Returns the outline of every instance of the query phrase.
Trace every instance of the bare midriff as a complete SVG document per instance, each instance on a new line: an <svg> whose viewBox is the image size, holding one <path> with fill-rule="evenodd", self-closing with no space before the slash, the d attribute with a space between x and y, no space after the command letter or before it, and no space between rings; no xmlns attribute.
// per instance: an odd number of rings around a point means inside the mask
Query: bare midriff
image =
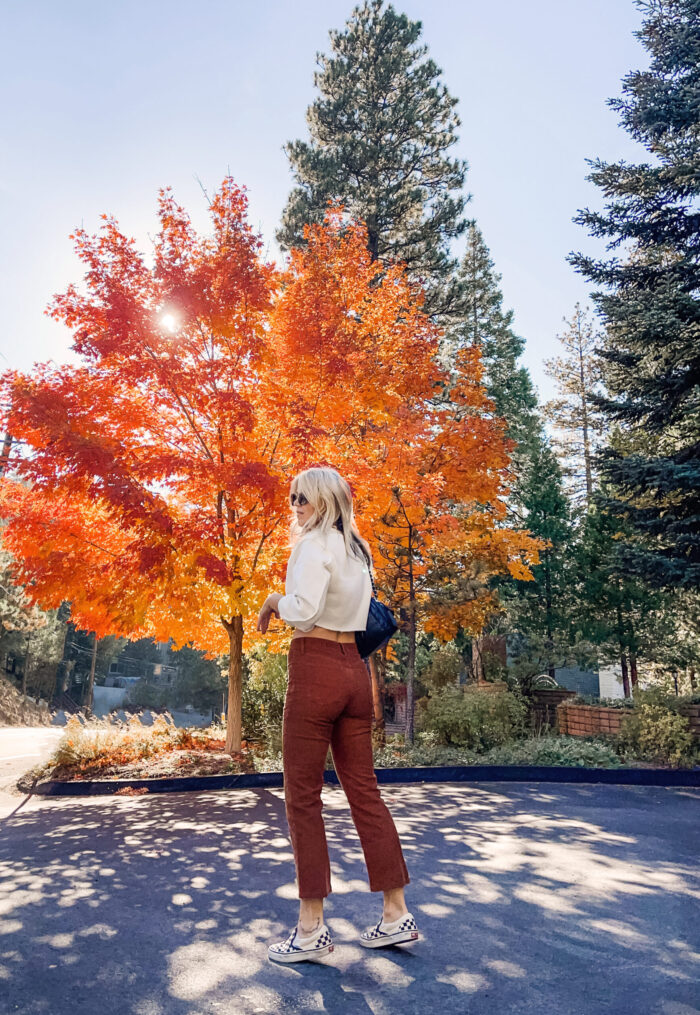
<svg viewBox="0 0 700 1015"><path fill-rule="evenodd" d="M345 631L335 631L317 626L316 626L309 631L302 631L296 628L292 636L292 640L298 637L307 637L322 638L338 642L347 643L355 643L355 632Z"/></svg>

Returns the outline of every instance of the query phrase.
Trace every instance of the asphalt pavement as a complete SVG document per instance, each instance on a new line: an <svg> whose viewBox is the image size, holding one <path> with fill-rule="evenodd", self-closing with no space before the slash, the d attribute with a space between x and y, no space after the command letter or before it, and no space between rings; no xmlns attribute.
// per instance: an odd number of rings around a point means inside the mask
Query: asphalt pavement
<svg viewBox="0 0 700 1015"><path fill-rule="evenodd" d="M35 727L0 727L0 819L11 813L22 801L25 795L16 789L15 784L20 775L49 758L64 731L63 727L43 726Z"/></svg>
<svg viewBox="0 0 700 1015"><path fill-rule="evenodd" d="M412 945L368 952L357 943L358 930L380 918L381 894L369 892L360 844L341 788L324 786L323 801L331 859L333 891L325 904L336 951L319 962L280 967L267 960L267 944L284 937L296 921L298 904L281 788L178 793L134 797L18 798L0 821L0 1013L30 1015L244 1015L252 1013L329 1013L333 1015L419 1015L449 1013L528 1015L695 1015L699 1012L698 789L548 783L414 784L381 787L400 833L411 880L405 896L425 938Z"/></svg>

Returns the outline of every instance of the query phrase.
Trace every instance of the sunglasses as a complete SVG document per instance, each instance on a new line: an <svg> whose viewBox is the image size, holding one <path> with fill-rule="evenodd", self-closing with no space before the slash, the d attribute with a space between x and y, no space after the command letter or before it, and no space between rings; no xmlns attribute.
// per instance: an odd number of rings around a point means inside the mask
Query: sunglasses
<svg viewBox="0 0 700 1015"><path fill-rule="evenodd" d="M304 495L302 494L297 495L296 493L292 493L290 499L291 505L293 506L298 503L299 506L302 507L309 503Z"/></svg>

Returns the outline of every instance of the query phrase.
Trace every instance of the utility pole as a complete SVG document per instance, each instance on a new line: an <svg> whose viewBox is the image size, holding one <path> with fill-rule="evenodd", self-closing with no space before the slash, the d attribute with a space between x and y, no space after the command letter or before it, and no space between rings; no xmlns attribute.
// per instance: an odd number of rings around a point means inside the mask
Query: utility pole
<svg viewBox="0 0 700 1015"><path fill-rule="evenodd" d="M25 656L22 679L22 694L25 698L27 694L27 681L30 653L31 631L27 633L27 639Z"/></svg>
<svg viewBox="0 0 700 1015"><path fill-rule="evenodd" d="M96 633L93 632L93 639L91 663L85 704L87 709L92 712L94 711L93 705L94 687L95 672L96 668L97 648L98 641Z"/></svg>

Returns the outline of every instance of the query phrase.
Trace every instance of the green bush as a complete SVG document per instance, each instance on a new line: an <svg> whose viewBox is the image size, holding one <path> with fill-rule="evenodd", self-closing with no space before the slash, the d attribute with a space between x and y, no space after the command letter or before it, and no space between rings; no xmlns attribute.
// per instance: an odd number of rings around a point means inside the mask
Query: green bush
<svg viewBox="0 0 700 1015"><path fill-rule="evenodd" d="M424 732L433 731L437 737L437 743L443 746L460 747L481 753L524 733L527 707L521 695L511 691L504 691L497 694L477 691L463 692L459 688L447 687L428 700L422 713L421 722Z"/></svg>
<svg viewBox="0 0 700 1015"><path fill-rule="evenodd" d="M403 736L399 734L387 737L386 747L374 750L374 763L376 768L417 767L433 767L474 764L476 757L473 752L453 747L447 747L440 744L439 737L435 730L416 733L414 745L406 747Z"/></svg>
<svg viewBox="0 0 700 1015"><path fill-rule="evenodd" d="M638 705L634 714L623 719L617 741L623 751L641 759L675 767L691 767L698 762L698 749L691 734L688 719L661 703L644 702Z"/></svg>
<svg viewBox="0 0 700 1015"><path fill-rule="evenodd" d="M682 706L699 702L700 696L693 694L679 696L659 686L652 686L645 689L637 687L633 689L633 702L635 706L648 705L658 705L667 710L678 713Z"/></svg>
<svg viewBox="0 0 700 1015"><path fill-rule="evenodd" d="M464 667L464 662L461 654L453 641L439 646L432 652L429 665L420 673L420 683L434 694L448 686L456 686L459 680L459 676Z"/></svg>
<svg viewBox="0 0 700 1015"><path fill-rule="evenodd" d="M696 692L692 692L685 695L679 696L677 699L679 705L695 705L700 704L700 693Z"/></svg>
<svg viewBox="0 0 700 1015"><path fill-rule="evenodd" d="M414 747L406 747L401 736L388 737L385 749L375 751L375 768L493 765L594 767L599 768L619 768L623 763L608 741L566 736L548 735L507 742L480 754L468 749L440 745L436 731L417 734Z"/></svg>
<svg viewBox="0 0 700 1015"><path fill-rule="evenodd" d="M244 740L261 740L266 744L267 752L274 758L282 750L282 734L283 712L287 683L287 655L268 652L263 646L258 646L245 656L245 666L242 693L242 725Z"/></svg>
<svg viewBox="0 0 700 1015"><path fill-rule="evenodd" d="M594 695L588 695L579 693L570 699L565 700L567 704L582 704L598 706L609 708L617 708L621 709L628 708L634 708L636 704L634 698L607 698Z"/></svg>
<svg viewBox="0 0 700 1015"><path fill-rule="evenodd" d="M602 740L552 734L516 741L495 748L478 760L481 764L504 765L562 766L579 767L612 768L620 767L622 763L611 744Z"/></svg>

